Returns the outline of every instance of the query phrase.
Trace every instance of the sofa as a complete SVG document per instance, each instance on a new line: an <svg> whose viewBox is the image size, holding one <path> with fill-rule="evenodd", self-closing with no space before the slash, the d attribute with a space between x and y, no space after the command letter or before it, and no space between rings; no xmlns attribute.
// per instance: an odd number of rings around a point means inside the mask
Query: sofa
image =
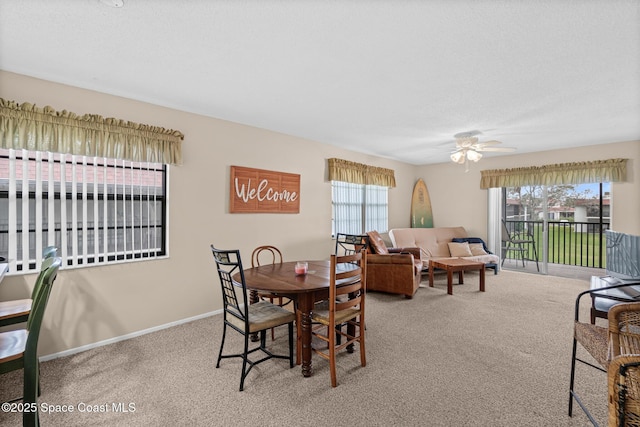
<svg viewBox="0 0 640 427"><path fill-rule="evenodd" d="M389 248L377 231L371 231L367 233L368 239L367 269L366 276L367 291L375 291L403 295L407 298L412 298L419 286L422 278L422 272L423 266L420 248L416 247L396 248L398 247Z"/></svg>
<svg viewBox="0 0 640 427"><path fill-rule="evenodd" d="M453 258L457 257L485 263L486 267L494 269L494 274L497 274L500 258L488 250L484 241L480 238L470 237L463 226L456 227L414 228L401 228L389 230L389 235L394 247L420 247L423 271L428 271L429 259Z"/></svg>

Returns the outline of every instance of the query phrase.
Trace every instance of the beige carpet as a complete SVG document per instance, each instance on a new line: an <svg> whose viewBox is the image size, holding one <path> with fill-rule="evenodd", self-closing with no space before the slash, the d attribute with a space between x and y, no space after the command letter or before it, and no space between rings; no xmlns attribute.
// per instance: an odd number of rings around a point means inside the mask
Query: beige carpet
<svg viewBox="0 0 640 427"><path fill-rule="evenodd" d="M219 369L214 368L222 331L221 316L216 316L42 364L42 403L49 405L72 405L74 413L40 413L43 426L223 426L242 425L295 426L341 425L370 426L584 426L590 424L578 407L572 419L567 416L568 389L574 298L589 285L586 281L503 271L497 276L487 274L487 293L478 292L478 274L466 274L466 284L454 286L454 296L446 295L445 276L436 276L436 288L420 288L413 300L373 292L367 296L367 367L360 368L358 353L339 355L338 388L331 389L327 362L314 356L315 376L303 378L299 367L290 369L284 360L269 361L255 367L246 380L244 392L238 392L241 361L224 359ZM598 420L606 424L606 375L591 368L578 366L576 387ZM3 375L0 398L5 399L21 393L21 375ZM0 413L0 426L20 426L20 418L15 414ZM228 349L240 349L239 334L228 334ZM285 328L278 331L275 346L285 350ZM113 404L122 403L130 412L113 412ZM88 406L101 412L78 412Z"/></svg>

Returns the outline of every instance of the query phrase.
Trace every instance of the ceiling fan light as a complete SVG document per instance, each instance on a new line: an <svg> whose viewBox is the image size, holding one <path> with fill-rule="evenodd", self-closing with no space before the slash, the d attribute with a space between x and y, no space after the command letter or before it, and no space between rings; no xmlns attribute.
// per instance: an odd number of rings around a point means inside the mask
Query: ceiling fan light
<svg viewBox="0 0 640 427"><path fill-rule="evenodd" d="M478 162L482 157L482 154L478 152L473 150L469 150L467 153L467 155L468 159L474 162Z"/></svg>
<svg viewBox="0 0 640 427"><path fill-rule="evenodd" d="M458 151L453 153L452 153L450 157L452 161L459 164L463 164L465 160L465 152L463 151Z"/></svg>

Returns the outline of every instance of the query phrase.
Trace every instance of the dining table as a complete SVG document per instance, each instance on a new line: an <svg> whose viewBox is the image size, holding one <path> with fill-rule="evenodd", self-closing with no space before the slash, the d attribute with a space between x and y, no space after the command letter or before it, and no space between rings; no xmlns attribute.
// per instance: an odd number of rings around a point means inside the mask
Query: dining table
<svg viewBox="0 0 640 427"><path fill-rule="evenodd" d="M315 302L328 300L331 274L330 260L307 261L308 269L306 274L295 274L296 261L264 265L243 270L246 286L250 291L250 303L258 302L258 291L271 293L292 299L300 315L299 330L301 342L301 357L302 373L304 377L312 376L312 316ZM354 264L338 264L337 269L343 271L358 268ZM233 276L233 280L240 282L241 278L239 272ZM336 284L340 286L353 283L354 279Z"/></svg>

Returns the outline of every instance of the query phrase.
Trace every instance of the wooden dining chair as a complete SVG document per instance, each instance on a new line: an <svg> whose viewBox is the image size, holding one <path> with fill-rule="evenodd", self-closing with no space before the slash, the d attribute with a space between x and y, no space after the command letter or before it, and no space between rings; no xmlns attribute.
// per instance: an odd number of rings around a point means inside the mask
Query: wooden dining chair
<svg viewBox="0 0 640 427"><path fill-rule="evenodd" d="M289 359L290 368L294 367L293 350L293 323L295 319L295 314L269 301L261 300L254 304L249 304L243 267L239 250L220 250L211 245L211 249L216 265L222 291L223 300L224 328L216 368L219 368L221 360L225 358L239 358L243 360L240 384L240 391L243 391L245 379L252 368L256 365L272 358ZM288 325L289 355L275 355L266 346L266 330L283 325ZM232 354L223 354L226 334L229 328L244 336L244 345L242 353ZM249 350L250 335L260 333L259 346ZM250 360L248 356L257 351L261 351L266 355L257 361ZM239 274L242 279L238 282L231 277L235 274Z"/></svg>
<svg viewBox="0 0 640 427"><path fill-rule="evenodd" d="M262 265L266 265L265 256L269 264L283 264L283 257L281 252L277 247L269 245L264 245L258 247L253 250L251 258L251 264L252 268ZM276 304L282 307L287 305L293 302L289 299L272 293L258 291L258 296L259 298ZM271 339L275 341L275 328L271 328Z"/></svg>
<svg viewBox="0 0 640 427"><path fill-rule="evenodd" d="M352 353L355 342L359 343L360 358L361 366L366 367L365 334L366 258L366 252L358 252L354 254L342 256L331 255L331 267L328 310L313 311L312 320L319 325L312 327L312 333L315 338L327 343L327 350L312 346L314 353L328 360L330 365L331 384L333 388L337 386L336 353L345 348ZM336 326L346 324L346 333ZM338 343L337 338L338 334L344 338L344 342Z"/></svg>
<svg viewBox="0 0 640 427"><path fill-rule="evenodd" d="M23 426L39 426L39 420L37 400L39 393L39 362L37 354L38 344L42 322L53 284L61 264L60 258L55 258L42 269L38 277L38 291L34 297L32 308L29 314L26 329L21 329L0 333L0 374L2 374L20 369L24 369L23 392L22 402L26 408L34 408L36 411L23 411Z"/></svg>
<svg viewBox="0 0 640 427"><path fill-rule="evenodd" d="M35 296L39 289L39 283L37 280L33 289L30 298L16 300L4 301L0 302L0 326L5 326L25 322L27 321L33 302ZM41 271L51 264L51 262L57 253L57 248L54 246L48 246L43 252L43 261L41 265Z"/></svg>

